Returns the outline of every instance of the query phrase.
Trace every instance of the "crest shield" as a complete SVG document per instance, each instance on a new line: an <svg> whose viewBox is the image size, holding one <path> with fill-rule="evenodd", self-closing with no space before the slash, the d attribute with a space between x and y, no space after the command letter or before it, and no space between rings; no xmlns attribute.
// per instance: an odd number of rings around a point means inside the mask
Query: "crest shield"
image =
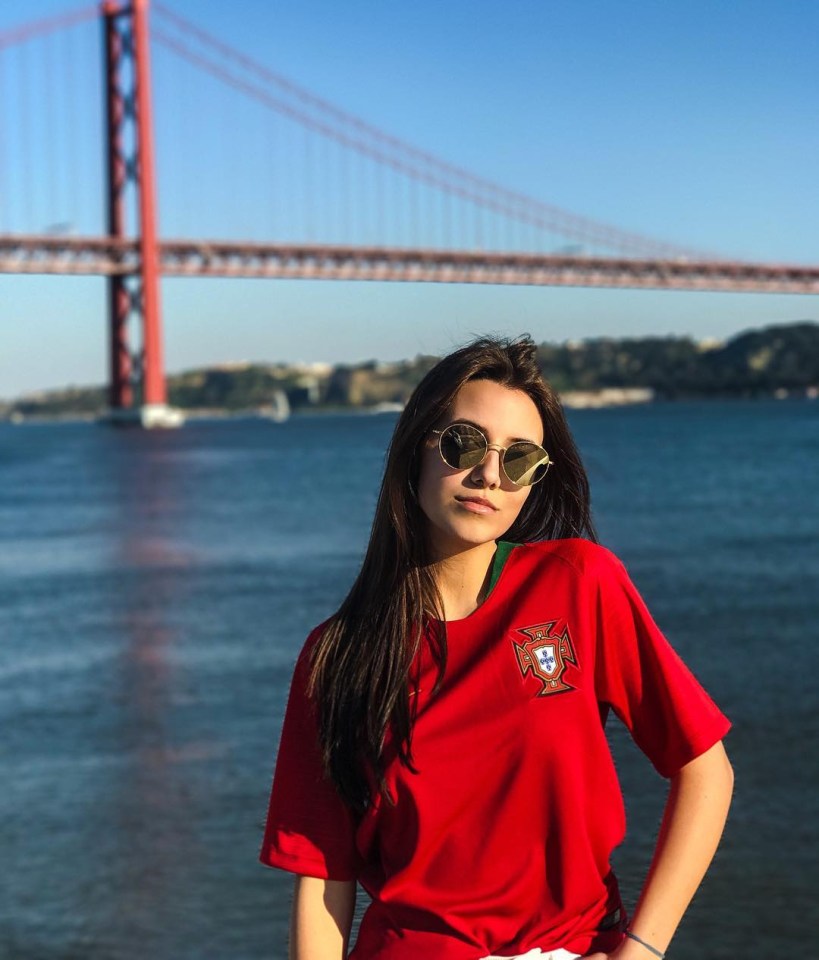
<svg viewBox="0 0 819 960"><path fill-rule="evenodd" d="M512 641L521 673L525 678L529 672L540 681L542 686L537 696L544 696L568 691L576 688L564 680L563 676L568 664L578 665L568 627L564 626L561 632L556 632L555 627L558 621L554 620L544 623L519 629L517 632L529 638L522 643Z"/></svg>
<svg viewBox="0 0 819 960"><path fill-rule="evenodd" d="M557 661L554 643L541 646L535 647L532 651L543 673L550 677L557 671Z"/></svg>

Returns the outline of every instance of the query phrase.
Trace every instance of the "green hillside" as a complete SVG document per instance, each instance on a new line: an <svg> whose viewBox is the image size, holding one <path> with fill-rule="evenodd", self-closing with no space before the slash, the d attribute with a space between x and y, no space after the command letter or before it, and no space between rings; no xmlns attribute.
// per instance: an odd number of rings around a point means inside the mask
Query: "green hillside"
<svg viewBox="0 0 819 960"><path fill-rule="evenodd" d="M655 399L815 395L819 384L819 323L805 322L744 332L721 344L704 345L686 337L600 338L562 344L542 344L538 351L543 373L559 391L597 391L607 388L638 388L653 392ZM395 363L366 362L357 365L293 366L282 364L229 364L168 375L169 403L185 410L233 413L264 408L283 392L292 408L352 408L403 402L437 358L426 356ZM105 411L106 389L97 385L42 392L0 404L0 418L90 416Z"/></svg>

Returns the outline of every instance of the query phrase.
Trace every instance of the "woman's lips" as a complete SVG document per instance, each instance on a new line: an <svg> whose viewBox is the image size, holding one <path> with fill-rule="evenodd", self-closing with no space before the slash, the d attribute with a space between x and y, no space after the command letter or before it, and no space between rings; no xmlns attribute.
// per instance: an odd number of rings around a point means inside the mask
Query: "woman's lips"
<svg viewBox="0 0 819 960"><path fill-rule="evenodd" d="M488 501L479 497L472 498L456 497L456 501L465 509L471 512L481 514L490 514L496 512L497 508Z"/></svg>

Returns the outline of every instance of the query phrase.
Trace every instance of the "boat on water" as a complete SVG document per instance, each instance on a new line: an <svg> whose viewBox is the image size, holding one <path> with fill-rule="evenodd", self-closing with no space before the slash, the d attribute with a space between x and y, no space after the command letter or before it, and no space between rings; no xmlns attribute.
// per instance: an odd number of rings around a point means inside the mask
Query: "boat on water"
<svg viewBox="0 0 819 960"><path fill-rule="evenodd" d="M269 404L258 408L257 413L259 418L271 420L275 422L284 422L290 417L290 405L286 393L280 389L275 391Z"/></svg>

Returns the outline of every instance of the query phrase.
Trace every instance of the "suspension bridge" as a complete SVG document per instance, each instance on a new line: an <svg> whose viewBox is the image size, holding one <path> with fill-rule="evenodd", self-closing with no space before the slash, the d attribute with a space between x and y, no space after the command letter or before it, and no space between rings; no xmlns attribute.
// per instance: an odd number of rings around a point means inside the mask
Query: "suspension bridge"
<svg viewBox="0 0 819 960"><path fill-rule="evenodd" d="M250 277L641 288L786 293L819 293L819 267L737 261L658 240L575 214L480 177L355 116L242 53L162 3L145 0L106 0L97 7L86 7L0 33L0 273L99 275L108 285L109 399L112 421L168 426L178 421L166 405L160 297L160 277ZM222 196L205 191L201 163L224 171ZM165 114L154 117L152 85L175 90ZM157 194L177 198L172 212L158 216Z"/></svg>

